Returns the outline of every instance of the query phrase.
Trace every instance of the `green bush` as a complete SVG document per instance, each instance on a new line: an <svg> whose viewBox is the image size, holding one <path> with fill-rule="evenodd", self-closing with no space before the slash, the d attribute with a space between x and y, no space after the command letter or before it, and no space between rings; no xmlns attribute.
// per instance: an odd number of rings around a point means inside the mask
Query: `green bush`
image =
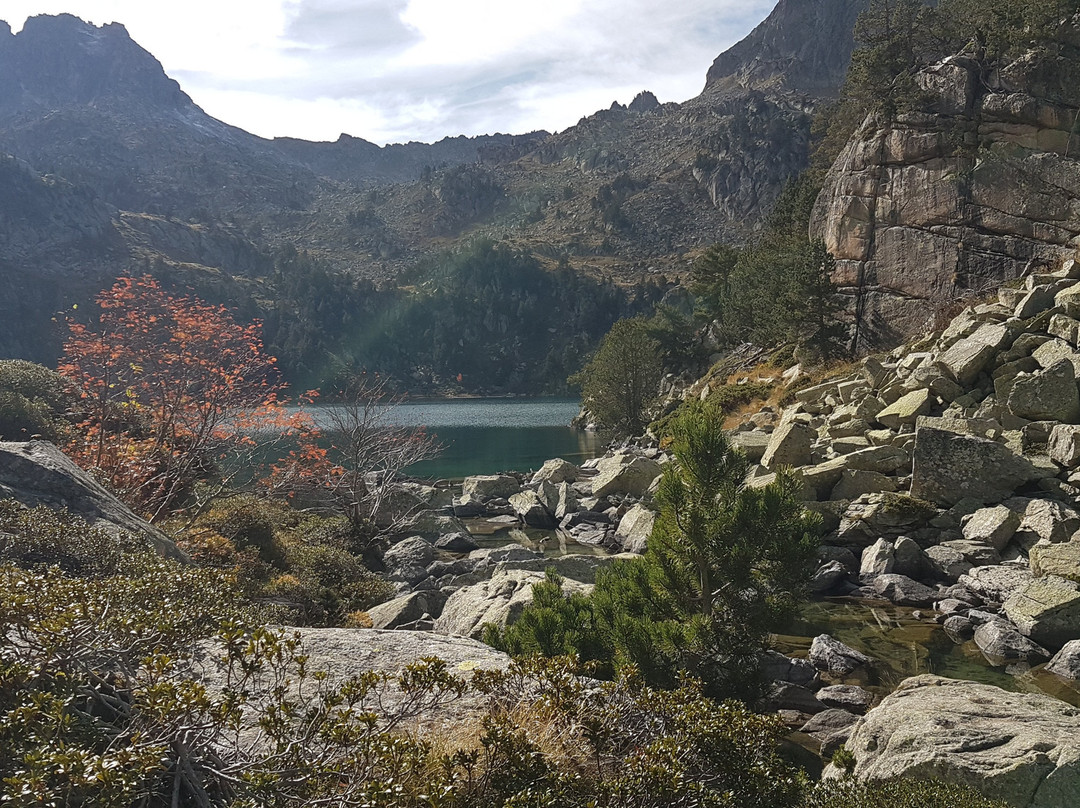
<svg viewBox="0 0 1080 808"><path fill-rule="evenodd" d="M57 513L45 507L27 508L12 500L0 500L0 563L9 562L25 569L35 569L57 566L68 574L95 577L114 575L133 559L150 552L146 542L136 537L125 534L116 535L100 529L90 528L81 520Z"/></svg>
<svg viewBox="0 0 1080 808"><path fill-rule="evenodd" d="M62 440L66 434L68 425L62 416L72 404L73 396L63 378L47 368L24 360L0 360L0 440L25 440L37 436L56 442Z"/></svg>
<svg viewBox="0 0 1080 808"><path fill-rule="evenodd" d="M276 535L273 517L268 511L269 504L254 500L246 500L233 507L221 509L207 520L208 525L234 544L239 549L253 548L261 560L276 567L280 566L284 560L285 552Z"/></svg>
<svg viewBox="0 0 1080 808"><path fill-rule="evenodd" d="M822 781L811 790L806 799L805 808L1006 808L1006 803L985 797L973 788L940 782L904 779L861 781L846 777Z"/></svg>

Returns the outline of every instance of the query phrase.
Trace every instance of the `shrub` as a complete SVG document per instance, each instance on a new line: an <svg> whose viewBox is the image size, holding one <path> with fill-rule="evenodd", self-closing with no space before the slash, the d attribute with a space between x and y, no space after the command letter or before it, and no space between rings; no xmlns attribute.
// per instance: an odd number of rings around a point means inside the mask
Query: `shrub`
<svg viewBox="0 0 1080 808"><path fill-rule="evenodd" d="M1006 808L1006 803L985 797L971 787L932 781L905 779L862 781L849 777L822 781L809 792L804 808L910 808Z"/></svg>
<svg viewBox="0 0 1080 808"><path fill-rule="evenodd" d="M42 366L23 360L0 360L0 440L24 440L37 436L56 442L64 439L69 426L62 416L72 404L73 396L63 378L56 373Z"/></svg>
<svg viewBox="0 0 1080 808"><path fill-rule="evenodd" d="M101 529L90 528L81 520L60 514L44 507L29 509L12 500L0 500L0 562L9 562L25 569L47 568L55 565L68 574L97 577L118 574L131 559L150 552L147 544L139 538L125 534L116 535Z"/></svg>

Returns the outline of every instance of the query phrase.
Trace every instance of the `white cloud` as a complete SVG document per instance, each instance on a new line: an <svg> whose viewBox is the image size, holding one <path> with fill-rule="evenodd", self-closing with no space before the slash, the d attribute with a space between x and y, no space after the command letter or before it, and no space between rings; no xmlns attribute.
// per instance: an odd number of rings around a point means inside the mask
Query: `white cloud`
<svg viewBox="0 0 1080 808"><path fill-rule="evenodd" d="M378 142L437 139L449 135L562 129L615 100L627 104L639 90L650 89L663 101L682 101L700 92L709 63L767 15L775 0L572 0L531 3L486 0L187 0L183 4L138 0L5 0L0 15L18 31L28 14L71 12L97 24L119 20L209 114L264 136L285 135L325 140L344 132Z"/></svg>

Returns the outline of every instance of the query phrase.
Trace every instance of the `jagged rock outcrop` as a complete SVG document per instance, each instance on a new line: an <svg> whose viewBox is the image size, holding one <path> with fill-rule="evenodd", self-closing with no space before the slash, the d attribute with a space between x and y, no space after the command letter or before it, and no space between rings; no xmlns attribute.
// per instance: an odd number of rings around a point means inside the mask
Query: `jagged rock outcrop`
<svg viewBox="0 0 1080 808"><path fill-rule="evenodd" d="M868 0L780 0L768 18L749 35L716 59L707 73L707 84L732 84L749 87L778 82L783 88L816 94L830 95L843 81L854 46L854 30L857 16L870 5Z"/></svg>
<svg viewBox="0 0 1080 808"><path fill-rule="evenodd" d="M1077 102L1074 68L1058 59L1050 71L1061 79L1049 87L1039 58L1028 55L988 78L973 59L955 56L927 69L918 77L931 102L890 120L873 114L856 133L831 168L813 213L812 234L823 239L838 263L834 278L851 302L855 343L859 350L885 347L926 329L936 313L961 296L983 294L1005 281L1052 264L1071 251L1080 230L1080 216L1070 201L1080 193L1079 141L1072 133ZM1066 25L1059 35L1075 39L1077 27Z"/></svg>
<svg viewBox="0 0 1080 808"><path fill-rule="evenodd" d="M186 559L173 542L160 531L135 514L52 444L45 441L34 440L27 442L0 442L0 498L13 499L29 507L43 506L59 511L65 511L86 521L89 525L115 533L121 531L145 538L160 555L180 560Z"/></svg>
<svg viewBox="0 0 1080 808"><path fill-rule="evenodd" d="M1075 741L1080 731L1080 710L1049 696L1013 693L988 685L924 675L908 679L856 724L846 745L855 755L855 775L862 779L912 778L931 779L971 786L986 796L1019 808L1065 808L1072 805L1080 788L1080 748Z"/></svg>

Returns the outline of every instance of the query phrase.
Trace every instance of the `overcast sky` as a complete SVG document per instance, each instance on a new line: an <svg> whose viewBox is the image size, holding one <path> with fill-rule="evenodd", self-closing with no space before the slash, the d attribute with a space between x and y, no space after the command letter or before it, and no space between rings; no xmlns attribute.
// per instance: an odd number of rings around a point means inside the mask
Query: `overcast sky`
<svg viewBox="0 0 1080 808"><path fill-rule="evenodd" d="M332 141L342 132L376 142L433 141L448 135L562 130L615 100L627 104L640 90L652 90L661 101L684 101L700 92L710 62L767 16L775 0L458 0L46 0L2 0L0 14L17 32L28 15L69 12L97 24L123 22L134 39L161 61L166 71L209 114L265 137L284 135Z"/></svg>

